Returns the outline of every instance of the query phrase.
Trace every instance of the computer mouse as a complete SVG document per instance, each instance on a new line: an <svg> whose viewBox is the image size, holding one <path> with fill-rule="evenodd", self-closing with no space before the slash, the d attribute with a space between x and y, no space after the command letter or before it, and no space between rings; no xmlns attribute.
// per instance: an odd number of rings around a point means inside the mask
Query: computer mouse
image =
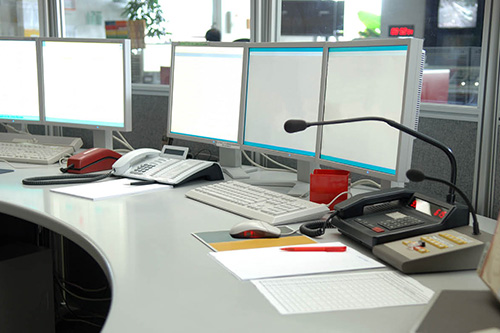
<svg viewBox="0 0 500 333"><path fill-rule="evenodd" d="M232 237L237 238L276 238L280 237L281 231L279 228L272 225L266 222L258 220L246 220L235 225L231 228L229 232Z"/></svg>

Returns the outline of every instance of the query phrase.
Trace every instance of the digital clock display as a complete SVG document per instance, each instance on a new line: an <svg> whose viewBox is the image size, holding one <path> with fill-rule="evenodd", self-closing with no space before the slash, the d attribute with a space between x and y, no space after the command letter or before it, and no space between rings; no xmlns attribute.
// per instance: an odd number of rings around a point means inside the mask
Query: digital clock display
<svg viewBox="0 0 500 333"><path fill-rule="evenodd" d="M392 25L390 26L389 27L389 37L402 37L406 36L406 37L410 36L414 36L414 25Z"/></svg>
<svg viewBox="0 0 500 333"><path fill-rule="evenodd" d="M447 208L429 202L419 198L414 197L410 202L408 205L409 207L414 209L429 216L432 216L437 218L441 220L445 218L447 215L449 211Z"/></svg>

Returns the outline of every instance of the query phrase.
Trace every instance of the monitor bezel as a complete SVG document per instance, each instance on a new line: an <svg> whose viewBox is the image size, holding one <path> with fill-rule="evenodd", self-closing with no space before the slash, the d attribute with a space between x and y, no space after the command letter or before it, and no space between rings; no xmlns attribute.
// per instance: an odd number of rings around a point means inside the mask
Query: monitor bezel
<svg viewBox="0 0 500 333"><path fill-rule="evenodd" d="M43 82L41 77L40 68L40 60L39 37L0 37L0 41L19 41L21 42L26 41L30 41L34 42L35 47L36 51L35 58L36 56L37 76L37 82L38 104L38 120L15 119L0 117L0 122L6 124L20 124L43 125L43 120L41 106L41 100L42 98L41 93L41 89L43 86Z"/></svg>
<svg viewBox="0 0 500 333"><path fill-rule="evenodd" d="M42 123L46 125L94 130L109 131L122 131L127 132L132 131L132 90L131 57L131 43L129 39L103 39L81 38L63 38L43 37L38 39L39 47L39 68L41 87L40 86L41 96L40 103ZM63 42L86 43L109 44L122 44L123 70L123 85L124 111L123 109L124 121L123 126L95 125L80 123L63 122L55 121L50 121L46 119L45 104L44 77L43 60L43 42Z"/></svg>
<svg viewBox="0 0 500 333"><path fill-rule="evenodd" d="M167 118L167 125L166 136L169 138L185 140L191 142L209 144L224 148L239 148L241 144L241 110L244 93L242 88L244 83L246 80L246 73L245 69L248 59L247 47L249 43L243 42L172 42L171 55L171 64L170 89ZM238 111L238 120L237 137L235 142L223 140L216 138L203 137L172 132L172 106L174 101L175 79L175 51L179 47L203 47L226 48L242 48L242 63L240 89L240 101ZM207 87L208 90L214 87Z"/></svg>
<svg viewBox="0 0 500 333"><path fill-rule="evenodd" d="M402 105L402 110L399 123L414 130L418 130L418 125L423 66L423 40L415 38L389 38L385 39L375 39L328 43L325 46L325 76L322 82L322 101L325 103L326 99L326 89L327 71L329 50L332 48L378 46L398 46L400 45L408 47L404 82L404 89ZM317 160L319 165L337 169L346 170L361 176L365 176L399 184L408 182L406 175L406 171L411 168L413 145L414 137L400 131L398 136L399 140L395 170L395 175L374 170L370 170L368 174L367 169L337 162L326 160L321 158L321 154L323 135L323 126L320 126L316 150L317 154ZM323 104L320 117L323 122L325 111L325 105Z"/></svg>
<svg viewBox="0 0 500 333"><path fill-rule="evenodd" d="M301 48L318 48L322 49L322 61L320 77L320 88L318 92L318 101L317 120L310 119L307 121L319 121L320 119L322 105L322 87L325 76L324 68L325 58L325 42L282 42L278 43L267 42L263 43L252 43L247 50L247 62L246 67L247 75L247 79L244 84L244 98L242 105L240 120L241 124L240 140L241 144L241 149L247 151L288 158L300 161L304 161L312 163L317 162L317 157L318 153L316 149L317 148L318 134L318 128L313 128L316 132L315 148L314 155L312 156L268 148L261 147L245 144L245 123L246 117L247 95L248 73L248 65L250 48ZM283 123L280 129L285 132Z"/></svg>

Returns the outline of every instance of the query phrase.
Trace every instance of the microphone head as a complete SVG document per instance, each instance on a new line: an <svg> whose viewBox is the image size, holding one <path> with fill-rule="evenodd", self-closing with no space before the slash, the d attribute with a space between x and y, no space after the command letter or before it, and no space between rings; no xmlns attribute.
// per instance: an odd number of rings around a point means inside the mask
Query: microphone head
<svg viewBox="0 0 500 333"><path fill-rule="evenodd" d="M409 169L406 173L406 175L410 181L416 182L420 182L426 179L426 178L425 174L421 171L416 169Z"/></svg>
<svg viewBox="0 0 500 333"><path fill-rule="evenodd" d="M286 132L291 133L297 132L305 130L308 126L306 122L307 121L296 119L290 119L292 120L287 120L284 125L284 128Z"/></svg>

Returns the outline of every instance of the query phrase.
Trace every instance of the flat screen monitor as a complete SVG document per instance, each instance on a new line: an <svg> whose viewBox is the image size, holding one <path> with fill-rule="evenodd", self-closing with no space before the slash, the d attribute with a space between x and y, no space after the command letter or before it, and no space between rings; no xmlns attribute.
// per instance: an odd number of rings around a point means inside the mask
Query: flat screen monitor
<svg viewBox="0 0 500 333"><path fill-rule="evenodd" d="M172 50L172 58L170 96L170 110L168 118L167 133L169 137L214 144L237 144L239 130L243 74L244 49L242 45L230 43L210 43L199 45L192 45L180 43L173 43Z"/></svg>
<svg viewBox="0 0 500 333"><path fill-rule="evenodd" d="M296 35L319 36L338 36L343 35L344 25L344 1L282 1L281 35Z"/></svg>
<svg viewBox="0 0 500 333"><path fill-rule="evenodd" d="M439 0L438 15L438 28L456 29L469 28L475 28L477 24L478 4L478 0Z"/></svg>
<svg viewBox="0 0 500 333"><path fill-rule="evenodd" d="M284 123L289 119L305 119L318 120L320 107L320 92L322 75L323 53L323 44L311 43L277 43L269 44L253 45L249 47L248 74L245 90L245 104L243 120L243 149L292 158L302 161L314 161L317 136L317 127L311 127L302 132L291 135L284 131ZM307 178L310 174L307 169ZM304 181L308 179L299 179Z"/></svg>
<svg viewBox="0 0 500 333"><path fill-rule="evenodd" d="M131 131L132 127L131 106L131 83L130 40L80 39L41 39L43 90L43 108L44 120L47 124L90 129L94 130L94 146L99 147L112 145L111 132L115 130L122 131Z"/></svg>
<svg viewBox="0 0 500 333"><path fill-rule="evenodd" d="M245 43L188 43L178 42L172 44L172 55L170 93L170 104L168 116L167 133L168 137L203 143L213 144L219 147L219 162L223 168L224 172L233 178L246 178L250 177L241 169L241 154L239 143L240 121L242 94L242 85L244 81Z"/></svg>
<svg viewBox="0 0 500 333"><path fill-rule="evenodd" d="M328 52L324 109L322 119L326 121L359 117L375 116L390 119L416 131L418 124L418 113L420 101L422 63L422 39L406 39L386 40L382 39L375 41L358 41L333 43L329 45ZM385 181L401 183L407 181L405 174L411 165L411 157L414 138L382 122L368 121L323 126L321 136L319 151L320 164L351 171L359 174L371 176Z"/></svg>
<svg viewBox="0 0 500 333"><path fill-rule="evenodd" d="M11 122L31 123L40 121L39 92L39 85L37 59L37 43L36 39L18 39L0 38L0 121L13 123Z"/></svg>

